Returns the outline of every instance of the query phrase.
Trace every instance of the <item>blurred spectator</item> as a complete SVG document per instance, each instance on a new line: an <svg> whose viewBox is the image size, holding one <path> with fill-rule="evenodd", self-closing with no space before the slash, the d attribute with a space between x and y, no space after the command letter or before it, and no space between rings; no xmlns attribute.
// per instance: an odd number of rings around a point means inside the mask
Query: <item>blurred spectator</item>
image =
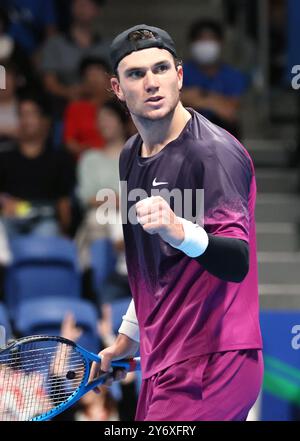
<svg viewBox="0 0 300 441"><path fill-rule="evenodd" d="M246 89L246 77L240 72L222 61L222 48L224 40L223 31L220 24L212 20L201 20L194 23L191 27L189 33L189 39L190 51L192 59L184 64L184 80L182 98L185 105L193 107L213 122L221 126L235 135L239 134L238 114L241 98Z"/></svg>
<svg viewBox="0 0 300 441"><path fill-rule="evenodd" d="M9 29L10 25L9 17L7 11L0 6L0 64L3 65L9 64L9 65L13 64L18 75L19 82L19 87L28 87L32 82L37 86L39 81L37 75L36 75L29 59L27 55L24 51L12 37L9 33Z"/></svg>
<svg viewBox="0 0 300 441"><path fill-rule="evenodd" d="M6 79L6 89L0 91L0 151L5 150L8 146L7 144L18 137L19 122L18 111L18 104L16 92L17 88L17 74L15 68L12 64L5 65Z"/></svg>
<svg viewBox="0 0 300 441"><path fill-rule="evenodd" d="M80 71L84 96L84 99L72 102L68 106L65 113L64 129L64 137L65 145L76 159L83 151L87 149L103 147L105 141L97 124L97 116L98 110L108 98L109 80L108 74L110 70L109 66L104 59L93 57L83 59L80 66Z"/></svg>
<svg viewBox="0 0 300 441"><path fill-rule="evenodd" d="M50 127L49 110L43 97L23 96L19 103L20 133L19 140L12 150L0 154L0 198L2 217L8 235L32 233L51 235L58 234L60 229L65 234L68 230L71 214L69 196L73 186L73 175L71 166L66 153L51 150L47 144Z"/></svg>
<svg viewBox="0 0 300 441"><path fill-rule="evenodd" d="M119 156L126 140L128 118L126 112L121 105L116 101L110 101L105 103L99 113L98 122L99 127L106 140L105 149L102 151L91 150L84 153L80 159L78 166L78 195L83 207L85 211L85 217L76 237L78 243L80 254L80 261L83 269L89 267L89 248L92 241L98 238L109 236L112 225L106 224L101 225L96 218L97 209L102 203L96 200L97 192L101 189L112 189L118 198L119 192Z"/></svg>
<svg viewBox="0 0 300 441"><path fill-rule="evenodd" d="M75 318L73 313L72 312L68 312L65 316L63 320L61 325L60 336L64 338L68 339L72 341L77 342L80 337L82 334L82 330L81 328L77 326Z"/></svg>
<svg viewBox="0 0 300 441"><path fill-rule="evenodd" d="M32 55L36 50L43 39L52 36L56 31L56 18L53 0L2 0L2 5L8 12L11 21L10 34L17 43L26 51L28 55Z"/></svg>
<svg viewBox="0 0 300 441"><path fill-rule="evenodd" d="M59 31L64 32L68 29L70 25L71 11L72 1L68 0L54 0L55 2L57 19L57 23ZM101 33L102 21L102 7L99 15L98 13L97 16L93 23L94 28L98 36L99 28ZM104 6L107 0L98 0L97 3L100 6Z"/></svg>
<svg viewBox="0 0 300 441"><path fill-rule="evenodd" d="M62 34L54 36L48 40L43 48L41 66L44 77L44 83L48 92L60 100L61 108L65 104L66 100L72 100L81 98L83 92L83 88L80 84L79 71L80 62L87 56L100 56L109 61L109 46L99 38L96 38L93 32L93 23L96 17L101 14L101 6L102 2L98 0L72 0L71 15L71 21L69 31L66 35Z"/></svg>
<svg viewBox="0 0 300 441"><path fill-rule="evenodd" d="M75 412L74 419L76 421L119 421L117 402L115 401L107 387L103 386L101 389L101 393L97 394L92 391L83 396L79 402L79 409Z"/></svg>
<svg viewBox="0 0 300 441"><path fill-rule="evenodd" d="M33 370L28 370L25 374L24 370L20 369L18 361L12 363L0 363L0 383L1 387L0 402L0 421L20 421L29 419L39 414L49 411L52 407L50 399L43 387L44 383L44 378L41 373ZM26 412L24 412L24 406L20 405L20 403L25 403L25 407L27 404ZM29 402L31 406L27 406Z"/></svg>
<svg viewBox="0 0 300 441"><path fill-rule="evenodd" d="M107 281L101 293L102 315L100 330L104 342L108 345L114 337L112 330L112 326L109 302L122 297L130 297L131 293L128 282L124 248L122 225L119 218L118 206L119 186L119 156L127 137L128 117L126 111L120 103L114 100L105 103L99 113L99 126L106 140L105 150L101 151L88 151L83 154L78 164L78 196L85 210L84 218L75 238L79 251L80 263L84 273L84 291L88 297L88 290L91 290L90 246L93 241L102 237L110 238L116 248L117 259L115 271ZM103 217L99 209L103 202L97 201L96 196L100 189L108 189L113 190L116 196L117 206L112 206L110 212L111 219L107 219L106 209Z"/></svg>

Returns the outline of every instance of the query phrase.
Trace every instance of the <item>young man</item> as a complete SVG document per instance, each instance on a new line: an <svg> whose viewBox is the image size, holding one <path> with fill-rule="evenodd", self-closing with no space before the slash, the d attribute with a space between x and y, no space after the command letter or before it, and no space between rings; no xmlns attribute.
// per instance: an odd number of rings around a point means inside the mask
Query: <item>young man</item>
<svg viewBox="0 0 300 441"><path fill-rule="evenodd" d="M111 81L112 88L119 99L125 102L139 133L128 140L120 157L120 179L127 182L128 218L135 206L138 222L123 221L129 279L133 299L120 328L115 343L101 352L102 359L101 370L109 370L111 360L134 355L140 342L143 378L136 416L136 420L245 420L260 391L263 370L261 337L258 316L258 290L254 211L256 190L253 164L246 150L227 132L213 124L192 109L185 109L179 100L184 72L177 58L174 42L164 30L139 24L116 37L111 46L111 55L116 76ZM198 215L198 224L184 218L179 208L188 204L186 189L192 189L192 208L195 213L198 189L204 189L204 228ZM179 189L183 201L168 203L162 196L153 196L153 190L168 190ZM149 196L138 202L132 201L129 192L137 189L143 189ZM93 365L93 377L99 373L100 365Z"/></svg>

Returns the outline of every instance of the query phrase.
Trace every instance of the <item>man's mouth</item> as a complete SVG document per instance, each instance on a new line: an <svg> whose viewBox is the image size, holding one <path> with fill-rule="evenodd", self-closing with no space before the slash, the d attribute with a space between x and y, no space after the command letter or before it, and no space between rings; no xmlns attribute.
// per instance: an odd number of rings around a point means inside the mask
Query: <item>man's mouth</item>
<svg viewBox="0 0 300 441"><path fill-rule="evenodd" d="M146 102L153 102L155 103L163 99L163 97L161 96L154 96L156 97L152 97L146 100Z"/></svg>

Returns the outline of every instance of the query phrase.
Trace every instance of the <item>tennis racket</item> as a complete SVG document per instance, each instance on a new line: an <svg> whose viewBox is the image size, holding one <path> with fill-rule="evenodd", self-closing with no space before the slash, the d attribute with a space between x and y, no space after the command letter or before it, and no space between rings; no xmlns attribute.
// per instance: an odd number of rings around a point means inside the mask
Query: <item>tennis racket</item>
<svg viewBox="0 0 300 441"><path fill-rule="evenodd" d="M50 419L67 409L80 399L85 393L102 384L110 377L117 368L123 368L128 372L140 369L140 357L115 361L111 364L113 371L109 373L105 373L92 381L89 381L90 370L92 362L100 362L101 358L97 355L86 350L72 341L61 337L51 336L31 336L16 340L0 351L0 421L44 421Z"/></svg>

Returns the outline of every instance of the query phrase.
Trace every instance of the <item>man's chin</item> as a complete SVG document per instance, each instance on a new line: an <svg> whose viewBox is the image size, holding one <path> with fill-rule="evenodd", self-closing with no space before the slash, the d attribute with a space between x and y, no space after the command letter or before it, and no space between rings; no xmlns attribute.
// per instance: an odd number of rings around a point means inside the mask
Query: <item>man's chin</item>
<svg viewBox="0 0 300 441"><path fill-rule="evenodd" d="M169 113L171 113L170 109L153 109L153 110L142 113L144 114L143 115L139 115L143 118L152 121L158 121L165 118Z"/></svg>

